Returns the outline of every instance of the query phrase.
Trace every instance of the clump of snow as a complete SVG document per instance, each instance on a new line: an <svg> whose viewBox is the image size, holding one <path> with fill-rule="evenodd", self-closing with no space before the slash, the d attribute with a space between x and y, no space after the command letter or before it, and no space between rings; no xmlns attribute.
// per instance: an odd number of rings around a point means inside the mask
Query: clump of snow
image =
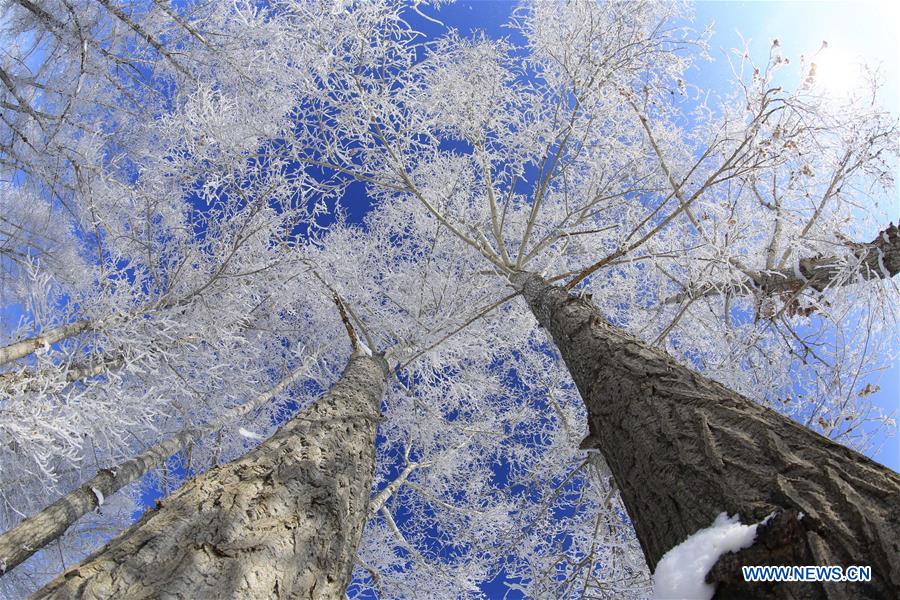
<svg viewBox="0 0 900 600"><path fill-rule="evenodd" d="M90 488L97 501L97 510L99 511L100 507L103 506L105 499L103 493L99 489L95 487Z"/></svg>
<svg viewBox="0 0 900 600"><path fill-rule="evenodd" d="M891 277L885 266L883 261L884 257L884 253L880 248L876 248L878 264L880 272L881 272L882 276L889 280Z"/></svg>
<svg viewBox="0 0 900 600"><path fill-rule="evenodd" d="M710 600L715 592L715 586L705 583L705 576L723 554L749 547L754 542L758 524L744 525L740 523L738 515L730 518L724 511L716 519L711 527L699 530L678 545L669 550L660 560L653 575L654 600Z"/></svg>
<svg viewBox="0 0 900 600"><path fill-rule="evenodd" d="M259 440L265 439L264 437L254 432L248 430L242 427L238 428L238 432L242 437L250 439Z"/></svg>

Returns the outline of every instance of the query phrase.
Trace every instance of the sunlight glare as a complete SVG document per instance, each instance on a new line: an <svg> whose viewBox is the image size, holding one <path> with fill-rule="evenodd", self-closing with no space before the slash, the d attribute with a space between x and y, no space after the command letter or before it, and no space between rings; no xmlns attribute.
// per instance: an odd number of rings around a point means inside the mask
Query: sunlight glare
<svg viewBox="0 0 900 600"><path fill-rule="evenodd" d="M847 20L849 3L822 4L806 33L808 41L807 50L813 43L822 45L813 55L807 55L808 61L815 64L815 75L812 82L814 89L825 96L840 100L856 95L867 95L873 71L883 76L888 75L887 89L882 91L889 97L896 94L896 70L900 55L896 45L900 32L896 25L900 22L900 3L895 0L863 0L853 4L857 18L850 24ZM817 37L825 42L812 42Z"/></svg>
<svg viewBox="0 0 900 600"><path fill-rule="evenodd" d="M813 61L815 65L815 86L828 96L843 98L849 96L863 84L865 80L862 62L853 58L850 54L840 49L826 46L817 53Z"/></svg>

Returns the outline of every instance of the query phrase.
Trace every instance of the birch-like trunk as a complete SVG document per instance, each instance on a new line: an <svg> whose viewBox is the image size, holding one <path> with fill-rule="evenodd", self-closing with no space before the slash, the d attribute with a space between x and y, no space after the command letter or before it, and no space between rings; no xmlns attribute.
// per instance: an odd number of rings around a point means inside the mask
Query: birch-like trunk
<svg viewBox="0 0 900 600"><path fill-rule="evenodd" d="M356 550L366 518L375 457L375 435L387 370L381 357L353 356L340 379L321 399L280 428L275 435L241 458L196 477L82 564L66 571L34 596L38 598L166 598L191 600L201 598L342 598L349 582Z"/></svg>
<svg viewBox="0 0 900 600"><path fill-rule="evenodd" d="M8 363L28 356L43 347L51 345L91 329L93 325L91 321L81 320L42 333L34 337L19 341L0 348L0 365Z"/></svg>
<svg viewBox="0 0 900 600"><path fill-rule="evenodd" d="M124 366L125 362L121 355L99 356L99 360L93 360L89 362L70 364L66 369L64 374L66 383L72 383L117 370ZM23 369L23 370L0 373L0 390L8 390L23 382L25 392L40 393L44 384L41 380L48 372L35 369Z"/></svg>
<svg viewBox="0 0 900 600"><path fill-rule="evenodd" d="M608 323L591 302L571 295L534 274L520 273L512 276L539 322L551 334L587 407L590 433L582 447L600 449L613 472L651 571L666 552L700 529L710 526L719 513L739 514L743 523L757 523L775 512L777 516L758 528L756 541L749 549L723 557L706 577L710 583L717 583L717 598L900 598L900 476L895 472L790 420L683 366L667 355ZM872 583L810 583L744 584L740 565L871 565Z"/></svg>

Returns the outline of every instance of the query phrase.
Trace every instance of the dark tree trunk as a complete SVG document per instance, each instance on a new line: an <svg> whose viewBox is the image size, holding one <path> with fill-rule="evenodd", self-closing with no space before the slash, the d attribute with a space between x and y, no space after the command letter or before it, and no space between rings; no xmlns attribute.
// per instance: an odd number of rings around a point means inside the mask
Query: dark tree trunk
<svg viewBox="0 0 900 600"><path fill-rule="evenodd" d="M191 600L202 598L344 598L367 512L374 464L376 426L387 370L381 357L353 356L340 379L320 400L284 425L275 435L241 458L191 480L156 509L149 511L133 526L78 566L63 573L38 593L35 598L173 598Z"/></svg>
<svg viewBox="0 0 900 600"><path fill-rule="evenodd" d="M608 461L631 517L650 569L654 570L663 554L698 530L710 526L719 513L739 514L742 522L751 524L777 513L767 526L760 526L754 546L722 558L706 578L718 584L717 597L790 598L900 598L900 476L889 469L806 428L677 363L671 357L606 322L591 301L577 298L531 274L522 273L512 276L539 322L553 337L587 407L590 434L582 446L599 449ZM871 584L744 584L740 565L871 565L873 578Z"/></svg>

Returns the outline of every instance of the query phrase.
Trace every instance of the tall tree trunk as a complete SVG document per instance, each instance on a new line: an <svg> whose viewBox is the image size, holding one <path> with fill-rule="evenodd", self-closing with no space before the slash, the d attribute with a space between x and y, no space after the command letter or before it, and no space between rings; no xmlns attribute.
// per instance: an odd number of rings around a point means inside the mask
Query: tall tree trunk
<svg viewBox="0 0 900 600"><path fill-rule="evenodd" d="M78 488L62 497L39 512L27 518L0 536L0 576L19 565L43 547L65 533L76 521L89 512L100 507L102 501L166 462L171 457L206 433L219 429L235 421L268 402L295 382L307 370L301 367L288 374L274 387L246 402L229 410L219 418L211 422L184 430L114 467L101 469L97 474Z"/></svg>
<svg viewBox="0 0 900 600"><path fill-rule="evenodd" d="M381 356L354 355L339 380L321 399L280 428L274 436L241 458L193 479L126 531L80 565L62 574L37 593L34 598L174 598L190 600L201 598L342 598L349 581L359 539L365 522L374 465L376 427L387 368Z"/></svg>
<svg viewBox="0 0 900 600"><path fill-rule="evenodd" d="M748 549L723 557L706 577L710 583L718 583L717 597L790 598L900 598L900 476L889 469L806 428L677 363L671 357L608 323L590 301L575 297L532 274L519 273L512 276L541 325L547 329L559 349L587 407L590 433L582 447L601 449L615 477L651 571L666 552L698 530L710 526L719 513L739 514L744 523L757 523L773 513L777 515L758 529L755 543ZM740 565L871 565L873 581L869 583L810 583L744 584Z"/></svg>

